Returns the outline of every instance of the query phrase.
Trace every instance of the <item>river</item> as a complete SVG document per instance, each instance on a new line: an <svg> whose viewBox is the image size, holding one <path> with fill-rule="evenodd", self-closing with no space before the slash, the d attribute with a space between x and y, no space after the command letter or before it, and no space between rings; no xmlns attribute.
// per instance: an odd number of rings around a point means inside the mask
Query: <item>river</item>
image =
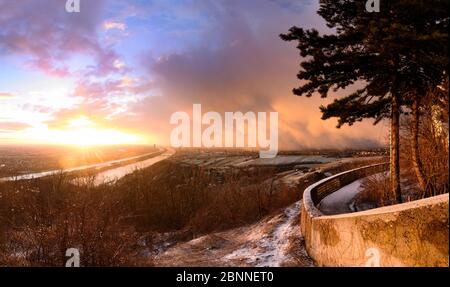
<svg viewBox="0 0 450 287"><path fill-rule="evenodd" d="M114 160L96 164L82 166L60 170L53 170L42 172L26 174L15 176L0 178L0 181L4 181L27 180L39 178L57 174L62 172L66 173L71 172L81 171L89 169L106 169L106 170L99 172L96 177L96 184L113 181L122 177L138 169L145 168L168 158L174 154L175 150L171 148L160 149L160 151L122 159ZM155 153L155 156L147 159L128 164L122 165L126 162L132 160L137 160L149 157ZM122 166L112 167L116 165L121 165ZM106 168L111 167L110 170ZM162 154L157 155L158 153Z"/></svg>
<svg viewBox="0 0 450 287"><path fill-rule="evenodd" d="M95 179L95 184L98 185L103 183L107 183L122 178L122 177L135 171L136 170L145 168L151 166L156 163L166 159L172 156L175 152L175 150L171 148L168 148L160 155L145 160L130 164L115 168L111 169L98 173Z"/></svg>

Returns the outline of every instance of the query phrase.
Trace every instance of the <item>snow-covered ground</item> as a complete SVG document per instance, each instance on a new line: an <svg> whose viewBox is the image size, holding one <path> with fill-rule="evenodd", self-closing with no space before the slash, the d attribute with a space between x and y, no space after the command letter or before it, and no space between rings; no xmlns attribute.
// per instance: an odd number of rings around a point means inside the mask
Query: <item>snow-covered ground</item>
<svg viewBox="0 0 450 287"><path fill-rule="evenodd" d="M240 261L244 260L250 265L260 267L278 267L289 260L292 260L292 254L289 254L290 240L299 233L299 226L295 226L296 219L299 215L300 201L291 206L284 211L284 219L276 227L271 234L267 234L263 236L258 232L249 234L248 241L253 243L251 248L245 246L223 257L224 261L236 260ZM278 218L274 218L273 220L278 220Z"/></svg>
<svg viewBox="0 0 450 287"><path fill-rule="evenodd" d="M361 186L365 178L362 178L353 182L350 184L343 187L331 194L327 196L319 203L318 208L324 214L331 215L354 212L355 211L353 206L354 200L357 194L362 191ZM386 173L378 173L380 174L371 175L370 177L378 177Z"/></svg>
<svg viewBox="0 0 450 287"><path fill-rule="evenodd" d="M254 224L218 233L203 236L185 243L176 245L156 257L155 264L161 266L248 266L267 267L290 266L312 266L313 264L307 254L303 244L303 239L300 233L299 218L300 206L301 202L297 202L276 215L270 216Z"/></svg>
<svg viewBox="0 0 450 287"><path fill-rule="evenodd" d="M345 186L333 193L327 196L319 203L318 207L323 214L330 215L346 213L352 212L351 205L355 197L360 191L362 180L358 180Z"/></svg>
<svg viewBox="0 0 450 287"><path fill-rule="evenodd" d="M177 243L160 250L153 259L153 263L157 266L206 266L210 267L229 266L269 267L284 266L314 266L306 251L300 229L300 212L301 200L274 214L270 215L253 224L236 228L229 230L205 235L189 241ZM294 156L278 157L274 160L263 161L258 159L241 156L212 160L208 157L189 159L185 160L186 163L198 162L211 168L216 166L253 167L259 164L275 165L294 164L304 166L309 162L317 162L312 164L313 170L306 171L295 168L279 173L275 178L274 185L296 188L300 182L311 184L320 177L317 173L323 172L325 176L330 176L342 165L349 162L364 161L368 158L349 159L345 158L339 160L318 156ZM344 188L341 193L337 193L330 201L338 201L338 204L348 207L351 201L357 193L361 182L357 182Z"/></svg>
<svg viewBox="0 0 450 287"><path fill-rule="evenodd" d="M248 166L253 165L253 166L266 165L277 165L275 166L284 165L291 165L295 164L299 165L306 164L321 164L336 161L336 158L327 157L323 156L301 156L283 155L279 155L276 157L271 159L267 159L259 158L243 162L235 165L240 167L244 166Z"/></svg>

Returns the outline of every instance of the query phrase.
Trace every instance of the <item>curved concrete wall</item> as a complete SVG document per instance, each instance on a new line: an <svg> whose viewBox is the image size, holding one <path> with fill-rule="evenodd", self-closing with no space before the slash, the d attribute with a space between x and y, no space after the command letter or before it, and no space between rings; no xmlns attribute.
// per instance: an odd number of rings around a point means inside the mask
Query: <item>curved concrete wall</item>
<svg viewBox="0 0 450 287"><path fill-rule="evenodd" d="M305 241L307 251L317 266L449 266L448 240L449 232L448 207L449 195L446 194L412 202L354 213L330 216L323 215L316 207L321 199L353 181L362 177L381 172L387 169L387 164L378 164L348 171L325 179L307 188L304 193L303 198L301 217L301 228Z"/></svg>

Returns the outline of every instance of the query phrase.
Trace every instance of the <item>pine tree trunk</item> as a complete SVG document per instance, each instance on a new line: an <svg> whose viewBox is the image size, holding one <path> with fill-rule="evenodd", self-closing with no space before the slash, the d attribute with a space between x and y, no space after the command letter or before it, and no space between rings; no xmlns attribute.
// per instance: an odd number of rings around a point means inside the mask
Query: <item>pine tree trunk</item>
<svg viewBox="0 0 450 287"><path fill-rule="evenodd" d="M400 119L400 109L399 105L397 92L395 91L392 96L391 108L390 147L390 181L391 191L397 203L402 203L400 181L400 168L399 143L400 137L399 133Z"/></svg>
<svg viewBox="0 0 450 287"><path fill-rule="evenodd" d="M427 186L423 169L423 166L420 158L419 147L419 124L420 116L419 111L418 100L419 99L415 98L412 107L412 115L413 113L412 121L412 141L411 145L412 151L413 166L419 185L423 192L425 192Z"/></svg>

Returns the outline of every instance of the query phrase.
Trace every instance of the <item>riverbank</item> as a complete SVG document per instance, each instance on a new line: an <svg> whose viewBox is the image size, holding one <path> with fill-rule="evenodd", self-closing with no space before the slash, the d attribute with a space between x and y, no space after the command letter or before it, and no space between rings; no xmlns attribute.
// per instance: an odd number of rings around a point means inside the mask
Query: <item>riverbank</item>
<svg viewBox="0 0 450 287"><path fill-rule="evenodd" d="M25 174L14 176L0 178L0 181L14 181L27 180L41 178L59 174L63 173L69 176L74 178L92 176L98 173L105 172L105 171L130 165L150 159L160 155L167 151L161 148L158 151L136 156L94 164L82 166L66 169L60 169L34 173Z"/></svg>

